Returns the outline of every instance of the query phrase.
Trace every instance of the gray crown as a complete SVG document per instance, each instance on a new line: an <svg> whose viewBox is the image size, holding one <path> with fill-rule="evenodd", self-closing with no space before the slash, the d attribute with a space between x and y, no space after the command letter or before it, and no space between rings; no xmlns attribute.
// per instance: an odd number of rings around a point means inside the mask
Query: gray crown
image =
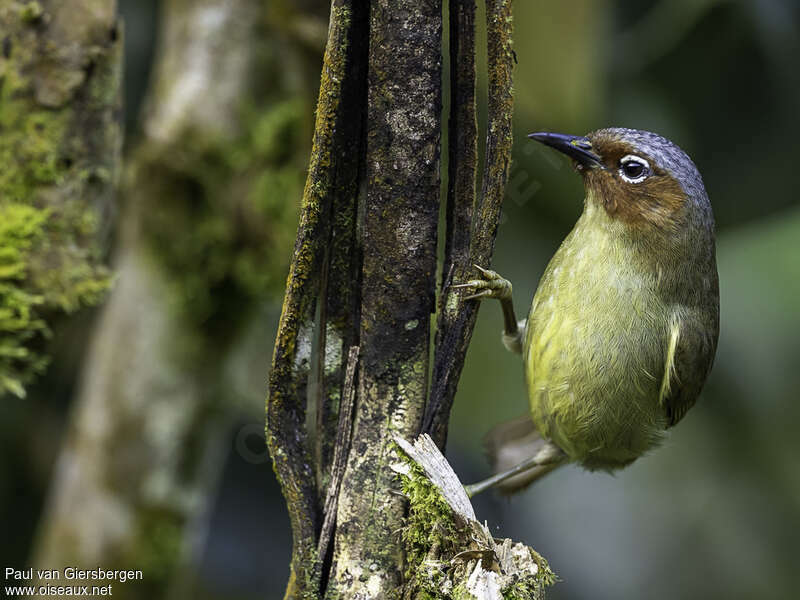
<svg viewBox="0 0 800 600"><path fill-rule="evenodd" d="M607 128L595 132L589 136L598 135L612 137L626 142L652 160L659 167L665 170L679 182L686 194L698 204L708 206L709 202L702 178L696 166L689 156L679 147L669 140L657 134L647 131L624 128Z"/></svg>

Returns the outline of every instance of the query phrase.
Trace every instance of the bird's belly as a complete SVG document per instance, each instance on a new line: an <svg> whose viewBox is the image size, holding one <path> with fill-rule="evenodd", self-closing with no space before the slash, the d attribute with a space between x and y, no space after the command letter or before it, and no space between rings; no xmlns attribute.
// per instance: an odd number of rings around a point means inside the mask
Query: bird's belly
<svg viewBox="0 0 800 600"><path fill-rule="evenodd" d="M595 292L585 286L575 290L546 286L538 292L528 323L525 363L526 378L533 421L544 436L551 439L575 461L591 469L613 469L627 465L659 442L666 427L666 415L658 401L664 361L662 306L639 287L628 289L623 285L615 289L595 287Z"/></svg>

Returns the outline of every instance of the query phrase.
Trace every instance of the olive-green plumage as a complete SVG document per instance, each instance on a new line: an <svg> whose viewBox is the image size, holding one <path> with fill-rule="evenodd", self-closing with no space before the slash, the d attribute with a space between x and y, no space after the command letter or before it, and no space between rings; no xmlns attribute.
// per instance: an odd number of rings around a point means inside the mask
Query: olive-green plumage
<svg viewBox="0 0 800 600"><path fill-rule="evenodd" d="M694 403L711 367L717 343L719 306L713 216L700 175L691 160L676 145L653 133L624 129L604 129L582 137L532 133L532 137L571 156L584 180L586 194L583 213L548 265L540 281L524 329L515 334L507 318L506 345L522 350L532 421L539 434L563 452L567 459L588 468L612 470L627 465L662 441L666 429L680 420ZM521 460L523 449L533 452L543 444L517 423L514 427L502 426L489 441L499 469ZM471 288L484 290L474 296L497 297L510 305L510 284L492 272L484 271L484 283L470 282ZM547 470L538 469L509 481L506 492L522 487Z"/></svg>
<svg viewBox="0 0 800 600"><path fill-rule="evenodd" d="M583 215L551 261L537 289L527 323L524 350L525 373L533 422L542 434L556 443L570 458L590 468L623 467L659 442L666 427L683 414L688 406L677 406L681 399L674 388L693 387L692 403L709 367L716 331L716 312L711 305L690 306L690 300L680 293L701 265L692 265L685 271L658 264L646 255L651 250L618 230L625 226L613 220L589 197ZM675 368L675 354L678 348L705 348L694 357L702 367L678 373Z"/></svg>

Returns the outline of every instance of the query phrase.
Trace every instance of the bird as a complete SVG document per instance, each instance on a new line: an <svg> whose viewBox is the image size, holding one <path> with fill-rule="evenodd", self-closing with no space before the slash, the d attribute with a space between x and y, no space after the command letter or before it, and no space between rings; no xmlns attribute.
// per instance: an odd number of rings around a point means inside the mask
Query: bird
<svg viewBox="0 0 800 600"><path fill-rule="evenodd" d="M674 143L653 132L624 128L605 128L580 136L541 132L527 136L568 156L583 180L585 196L582 214L549 262L539 282L526 320L517 322L512 303L512 284L496 272L477 265L476 278L454 286L470 293L463 300L499 299L505 319L503 342L507 348L522 355L530 411L522 417L498 426L487 435L487 449L496 475L466 488L470 496L493 486L506 493L517 492L562 464L573 463L588 469L612 472L627 466L662 443L667 430L678 423L697 400L712 367L719 334L719 293L713 212L701 175L690 157Z"/></svg>

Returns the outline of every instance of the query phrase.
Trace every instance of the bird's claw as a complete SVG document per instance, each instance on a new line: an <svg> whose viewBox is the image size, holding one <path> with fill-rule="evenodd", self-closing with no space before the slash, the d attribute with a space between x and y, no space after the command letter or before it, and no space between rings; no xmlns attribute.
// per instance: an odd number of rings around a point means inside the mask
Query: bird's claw
<svg viewBox="0 0 800 600"><path fill-rule="evenodd" d="M470 280L462 284L453 285L452 288L471 290L474 292L468 295L463 298L464 300L490 298L502 299L510 299L512 294L512 283L494 271L481 267L478 265L474 265L483 278Z"/></svg>

